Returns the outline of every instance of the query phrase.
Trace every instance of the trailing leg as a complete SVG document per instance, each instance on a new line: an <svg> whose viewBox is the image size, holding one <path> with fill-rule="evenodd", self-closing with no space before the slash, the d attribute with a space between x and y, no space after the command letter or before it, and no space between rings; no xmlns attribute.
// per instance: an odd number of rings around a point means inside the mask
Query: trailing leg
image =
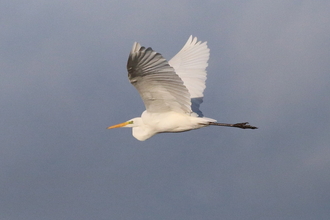
<svg viewBox="0 0 330 220"><path fill-rule="evenodd" d="M209 122L208 125L222 126L231 127L235 127L243 129L257 129L257 127L249 125L249 123L247 122L241 123L231 124L223 123L213 122Z"/></svg>

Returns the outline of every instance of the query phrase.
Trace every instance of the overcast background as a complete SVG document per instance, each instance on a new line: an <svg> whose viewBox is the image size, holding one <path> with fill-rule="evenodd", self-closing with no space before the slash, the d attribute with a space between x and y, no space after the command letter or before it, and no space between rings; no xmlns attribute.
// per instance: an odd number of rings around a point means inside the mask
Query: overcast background
<svg viewBox="0 0 330 220"><path fill-rule="evenodd" d="M179 0L163 1L85 1L44 1L2 0L0 6L0 220L62 220L121 219L148 220L157 219L212 220L216 219L285 220L329 219L330 211L330 0L309 0L190 1ZM201 107L205 116L231 123L248 121L260 129L248 130L219 127L210 127L178 134L159 134L144 142L138 142L127 128L107 130L108 126L119 123L140 115L145 110L142 101L127 79L126 62L134 40L152 48L169 59L179 51L191 34L208 43L211 50L204 103Z"/></svg>

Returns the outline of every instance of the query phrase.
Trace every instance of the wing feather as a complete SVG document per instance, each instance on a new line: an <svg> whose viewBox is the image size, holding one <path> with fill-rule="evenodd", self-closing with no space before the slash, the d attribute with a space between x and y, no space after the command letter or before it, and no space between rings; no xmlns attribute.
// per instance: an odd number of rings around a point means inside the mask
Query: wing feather
<svg viewBox="0 0 330 220"><path fill-rule="evenodd" d="M206 42L197 41L197 38L190 36L188 40L181 50L169 61L169 65L173 67L175 71L182 80L187 88L190 94L192 105L193 111L197 113L200 116L202 116L202 112L198 109L203 100L203 93L206 87L205 84L207 72L206 73L206 68L208 65L208 61L210 53Z"/></svg>
<svg viewBox="0 0 330 220"><path fill-rule="evenodd" d="M181 78L176 74L174 70L163 57L161 54L157 53L150 48L141 47L141 45L135 42L128 59L127 66L129 80L135 87L138 91L143 101L148 112L159 112L174 111L189 114L191 113L191 104L190 95Z"/></svg>

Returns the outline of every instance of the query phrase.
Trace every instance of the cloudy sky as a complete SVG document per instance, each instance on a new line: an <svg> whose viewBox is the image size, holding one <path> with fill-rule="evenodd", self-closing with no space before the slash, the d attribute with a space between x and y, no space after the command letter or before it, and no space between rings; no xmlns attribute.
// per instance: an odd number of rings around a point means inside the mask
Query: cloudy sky
<svg viewBox="0 0 330 220"><path fill-rule="evenodd" d="M328 219L330 214L330 17L330 2L323 0L305 0L191 1L180 0L160 1L87 1L1 0L0 8L0 220L33 220L40 219L55 220L126 219L143 220L166 219L212 220L216 219L273 220L278 219L293 220ZM259 126L258 131L219 127L210 127L178 134L159 134L144 142L136 141L128 128L106 130L108 126L139 116L145 109L139 95L127 80L126 64L128 55L134 41L153 48L169 59L179 51L191 34L208 43L211 50L204 103L201 107L205 116L229 123L249 121L253 125Z"/></svg>

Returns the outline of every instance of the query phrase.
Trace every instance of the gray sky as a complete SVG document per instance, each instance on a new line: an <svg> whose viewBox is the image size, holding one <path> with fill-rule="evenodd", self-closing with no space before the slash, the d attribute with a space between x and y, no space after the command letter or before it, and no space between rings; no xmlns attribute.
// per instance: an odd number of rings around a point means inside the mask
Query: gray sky
<svg viewBox="0 0 330 220"><path fill-rule="evenodd" d="M1 104L0 125L0 220L73 219L85 220L96 219L130 219L139 220L166 219L212 220L217 219L271 220L284 219L291 220L328 219L330 214L330 61L330 2L321 0L307 1L181 1L100 1L18 1L3 0L0 4L0 100ZM246 130L218 127L210 127L179 134L159 134L144 142L140 142L133 138L130 129L105 130L106 127L140 115L145 108L139 96L127 79L126 64L128 55L134 41L153 48L169 59L181 49L191 33L209 44L211 51L204 102L201 108L205 116L231 123L248 121L259 130Z"/></svg>

